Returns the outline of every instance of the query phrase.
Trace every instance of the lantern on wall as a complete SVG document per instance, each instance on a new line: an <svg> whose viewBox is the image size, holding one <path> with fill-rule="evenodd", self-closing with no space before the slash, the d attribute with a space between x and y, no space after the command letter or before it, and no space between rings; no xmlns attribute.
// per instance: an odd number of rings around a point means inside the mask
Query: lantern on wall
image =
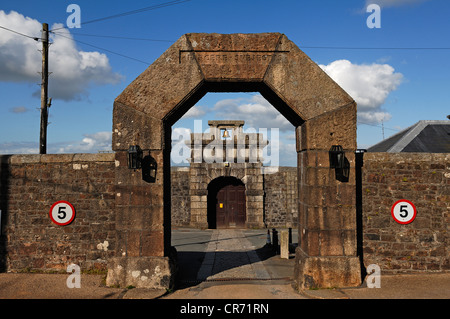
<svg viewBox="0 0 450 319"><path fill-rule="evenodd" d="M348 160L345 156L345 152L343 150L342 146L338 145L333 145L329 151L329 155L330 167L331 169L335 169L335 176L338 181L344 182L348 182L349 178L350 170L350 164Z"/></svg>
<svg viewBox="0 0 450 319"><path fill-rule="evenodd" d="M155 159L149 155L148 155L143 158L142 163L142 179L147 182L149 183L153 183L156 181L157 173L157 163Z"/></svg>
<svg viewBox="0 0 450 319"><path fill-rule="evenodd" d="M141 168L142 160L142 155L143 153L141 149L138 145L131 145L128 150L128 168L131 169L139 169Z"/></svg>
<svg viewBox="0 0 450 319"><path fill-rule="evenodd" d="M342 169L344 168L344 164L345 154L341 145L333 145L329 151L329 154L330 168L337 169Z"/></svg>

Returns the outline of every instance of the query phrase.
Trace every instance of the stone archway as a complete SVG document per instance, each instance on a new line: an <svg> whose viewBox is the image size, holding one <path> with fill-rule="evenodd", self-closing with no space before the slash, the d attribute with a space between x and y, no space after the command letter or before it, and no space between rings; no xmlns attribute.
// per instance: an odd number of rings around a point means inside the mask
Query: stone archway
<svg viewBox="0 0 450 319"><path fill-rule="evenodd" d="M356 255L356 225L354 153L356 149L356 102L344 91L292 42L285 35L277 33L247 34L185 34L121 93L114 102L113 125L113 149L116 153L116 230L117 238L116 257L110 260L107 283L124 286L149 287L167 286L170 281L172 268L170 253L170 160L171 126L208 92L259 92L296 127L299 183L299 247L296 253L295 277L299 287L334 287L357 286L361 281L359 260ZM139 170L134 171L127 168L127 151L130 145L139 145L146 155L157 163L156 177L152 183L144 181ZM328 159L329 147L338 144L342 146L350 165L350 179L346 182L337 181Z"/></svg>

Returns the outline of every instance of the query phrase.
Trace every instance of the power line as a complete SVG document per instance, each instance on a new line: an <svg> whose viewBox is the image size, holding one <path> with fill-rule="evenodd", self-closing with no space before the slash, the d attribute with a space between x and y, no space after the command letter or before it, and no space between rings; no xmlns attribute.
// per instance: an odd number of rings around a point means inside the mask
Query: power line
<svg viewBox="0 0 450 319"><path fill-rule="evenodd" d="M450 47L349 47L327 46L302 46L298 48L309 49L327 49L334 50L332 49L341 50L450 50ZM108 35L90 34L76 33L72 33L73 35L82 36L92 37L107 38L118 39L131 40L144 41L161 42L165 42L174 43L174 40L160 39L143 38L137 37L115 36ZM56 32L52 32L56 34L61 34Z"/></svg>
<svg viewBox="0 0 450 319"><path fill-rule="evenodd" d="M334 50L332 49L339 50L450 50L450 47L350 47L328 46L301 46L298 48L305 49L325 49ZM118 39L131 40L142 41L161 42L165 42L174 43L176 40L159 39L143 38L137 37L115 36L108 35L90 34L76 33L72 33L73 35L82 36L92 37L107 38ZM57 34L62 34L57 32L51 32ZM185 1L191 1L187 0Z"/></svg>
<svg viewBox="0 0 450 319"><path fill-rule="evenodd" d="M450 50L450 47L363 47L331 46L298 46L302 49L316 49L339 50ZM92 23L138 13L183 3L193 0L178 0L161 4L132 11L111 16L88 21L83 23L84 24ZM173 44L174 40L142 38L132 37L117 36L105 35L87 34L73 33L74 35L96 37L131 40L161 42L169 42ZM0 25L0 28L11 32L37 41L42 40L42 38L30 36ZM63 29L66 27L62 27L48 31L50 32L64 37L62 34L54 31ZM83 43L89 45L89 44Z"/></svg>
<svg viewBox="0 0 450 319"><path fill-rule="evenodd" d="M58 34L54 33L58 36L64 37L65 38L70 39L76 42L101 50L129 59L142 63L148 65L152 64L151 63L135 58L129 56L116 52L100 47L82 41L76 40L72 38L61 34Z"/></svg>
<svg viewBox="0 0 450 319"><path fill-rule="evenodd" d="M400 131L399 129L395 129L386 127L375 124L367 123L365 122L357 121L358 124L360 124L372 126L380 128L382 128L390 130L399 132Z"/></svg>
<svg viewBox="0 0 450 319"><path fill-rule="evenodd" d="M450 47L350 47L328 46L301 46L298 48L311 49L328 49L333 50L331 49L342 50L450 50ZM71 33L74 35L92 37L108 38L117 39L133 40L142 41L164 42L168 42L172 43L176 41L172 40L162 39L140 38L136 37L116 36L106 35L91 34L75 33Z"/></svg>
<svg viewBox="0 0 450 319"><path fill-rule="evenodd" d="M0 26L0 28L11 32L17 34L34 40L37 41L41 40L41 38L37 37L30 36L19 32L5 27L4 26Z"/></svg>
<svg viewBox="0 0 450 319"><path fill-rule="evenodd" d="M122 36L100 35L94 34L72 33L72 34L72 35L81 36L93 37L106 38L118 39L129 40L145 41L156 42L166 42L173 43L176 41L170 40L153 39L147 38L128 37ZM62 33L56 32L51 32L58 35L62 35Z"/></svg>
<svg viewBox="0 0 450 319"><path fill-rule="evenodd" d="M174 0L176 1L171 1L160 4L147 7L139 9L121 13L101 18L99 18L87 21L88 22L83 22L82 25L113 19L121 17L135 14L143 12L148 11L154 10L170 6L176 5L187 2L192 1L190 0ZM50 31L56 31L62 29L64 29L64 27L60 27L52 30Z"/></svg>
<svg viewBox="0 0 450 319"><path fill-rule="evenodd" d="M320 49L341 50L450 50L450 47L350 47L330 46L301 46L298 48L305 49Z"/></svg>

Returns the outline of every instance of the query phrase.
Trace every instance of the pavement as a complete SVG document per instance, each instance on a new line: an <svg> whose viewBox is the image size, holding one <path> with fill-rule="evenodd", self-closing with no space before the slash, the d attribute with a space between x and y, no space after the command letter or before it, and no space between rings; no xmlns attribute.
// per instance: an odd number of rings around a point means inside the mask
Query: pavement
<svg viewBox="0 0 450 319"><path fill-rule="evenodd" d="M134 288L135 289L111 288L105 286L105 275L81 274L80 288L68 288L67 281L69 274L0 273L0 299L161 299L165 300L216 299L394 299L450 299L450 273L403 274L393 275L381 274L380 288L368 288L365 283L361 287L351 288L304 290L298 292L293 288L294 251L297 235L293 232L289 259L282 259L267 244L267 230L201 230L185 228L179 228L172 231L172 245L178 250L179 271L176 288L172 291Z"/></svg>

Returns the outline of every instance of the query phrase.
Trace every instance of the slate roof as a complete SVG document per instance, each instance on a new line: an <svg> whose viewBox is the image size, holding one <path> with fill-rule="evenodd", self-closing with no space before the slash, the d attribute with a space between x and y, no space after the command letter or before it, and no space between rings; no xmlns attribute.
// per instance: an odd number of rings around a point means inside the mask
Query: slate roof
<svg viewBox="0 0 450 319"><path fill-rule="evenodd" d="M390 153L403 152L415 152L438 153L450 153L450 121L427 121L423 120L400 132L374 145L367 149L368 152L386 152Z"/></svg>

